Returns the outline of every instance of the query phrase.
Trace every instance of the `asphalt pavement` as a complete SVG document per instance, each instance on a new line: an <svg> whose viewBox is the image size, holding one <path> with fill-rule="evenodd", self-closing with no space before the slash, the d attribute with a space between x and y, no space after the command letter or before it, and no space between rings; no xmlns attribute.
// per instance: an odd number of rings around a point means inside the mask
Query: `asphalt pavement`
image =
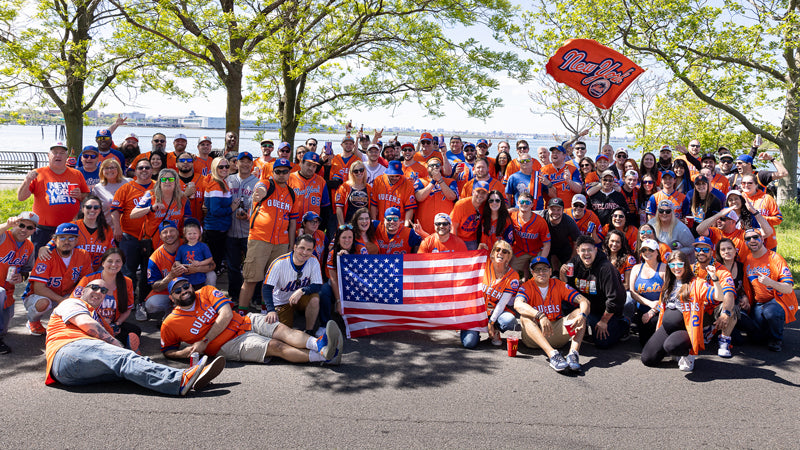
<svg viewBox="0 0 800 450"><path fill-rule="evenodd" d="M633 338L609 350L598 350L586 343L581 350L582 373L562 375L549 368L541 351L522 348L516 358L508 357L505 347L493 347L486 337L477 350L462 349L456 331L397 332L346 341L342 366L294 365L276 360L266 365L229 362L220 376L204 390L181 397L163 396L127 382L68 388L45 386L44 337L30 336L25 328L24 312L19 301L7 341L14 353L0 356L0 422L0 449L75 448L304 448L320 447L353 448L542 448L678 448L701 447L728 448L797 448L798 404L800 397L800 333L797 322L786 329L783 353L771 353L765 347L737 346L732 359L717 358L714 343L698 359L693 373L680 372L672 360L655 369L641 365L638 340ZM183 362L165 360L159 352L157 321L143 323L143 352L157 361L184 368Z"/></svg>

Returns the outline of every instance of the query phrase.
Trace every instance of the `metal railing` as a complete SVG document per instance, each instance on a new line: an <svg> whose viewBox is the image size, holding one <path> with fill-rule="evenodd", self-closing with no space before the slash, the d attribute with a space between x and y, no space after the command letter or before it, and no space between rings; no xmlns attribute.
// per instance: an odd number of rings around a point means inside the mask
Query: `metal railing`
<svg viewBox="0 0 800 450"><path fill-rule="evenodd" d="M0 174L6 174L23 175L34 169L40 168L48 165L49 161L48 156L48 152L31 152L9 151L0 152Z"/></svg>

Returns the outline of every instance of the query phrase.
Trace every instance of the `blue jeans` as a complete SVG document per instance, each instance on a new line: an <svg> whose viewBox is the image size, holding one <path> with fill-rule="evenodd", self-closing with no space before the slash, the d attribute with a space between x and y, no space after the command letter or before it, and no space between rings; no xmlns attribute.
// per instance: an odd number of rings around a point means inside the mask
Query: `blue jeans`
<svg viewBox="0 0 800 450"><path fill-rule="evenodd" d="M470 330L461 330L461 339L463 347L470 349L475 349L478 345L480 341L480 334L478 331ZM514 329L516 322L515 315L505 310L498 318L496 322L497 328L502 332Z"/></svg>
<svg viewBox="0 0 800 450"><path fill-rule="evenodd" d="M7 294L4 288L0 287L0 341L6 335L9 328L10 322L14 315L14 306L13 302L8 308L3 308L3 306L7 297Z"/></svg>
<svg viewBox="0 0 800 450"><path fill-rule="evenodd" d="M741 328L748 333L748 337L754 338L756 340L762 340L770 339L782 341L785 322L785 312L783 307L774 299L764 303L756 303L749 312L741 311L741 317L739 321Z"/></svg>
<svg viewBox="0 0 800 450"><path fill-rule="evenodd" d="M236 238L228 236L226 240L226 251L228 263L228 287L229 295L237 304L243 281L242 268L242 264L247 248L247 238Z"/></svg>
<svg viewBox="0 0 800 450"><path fill-rule="evenodd" d="M335 302L335 298L332 287L329 282L324 283L321 289L319 296L320 301L319 320L321 326L325 326L330 319L331 321L333 314L333 309Z"/></svg>
<svg viewBox="0 0 800 450"><path fill-rule="evenodd" d="M607 329L608 333L606 337L600 340L597 336L596 324L600 321L601 316L589 314L587 321L588 325L591 327L595 345L596 348L604 349L609 348L618 342L624 333L629 329L630 323L621 315L613 315L609 321Z"/></svg>
<svg viewBox="0 0 800 450"><path fill-rule="evenodd" d="M178 395L184 371L153 362L149 358L138 355L132 351L118 347L96 339L87 339L70 342L57 351L51 369L52 377L62 384L69 386L81 385L122 380L129 380L143 387L165 394Z"/></svg>

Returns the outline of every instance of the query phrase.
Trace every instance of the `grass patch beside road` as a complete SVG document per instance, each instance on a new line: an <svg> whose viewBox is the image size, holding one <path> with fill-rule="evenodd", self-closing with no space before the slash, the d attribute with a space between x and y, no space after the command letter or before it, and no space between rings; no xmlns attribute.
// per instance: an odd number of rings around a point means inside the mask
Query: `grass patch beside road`
<svg viewBox="0 0 800 450"><path fill-rule="evenodd" d="M6 189L4 190L0 190L0 219L4 223L10 217L18 215L22 211L28 211L32 210L33 198L31 197L23 202L19 202L17 199L16 189Z"/></svg>
<svg viewBox="0 0 800 450"><path fill-rule="evenodd" d="M797 288L800 282L800 205L795 201L790 201L780 207L784 220L777 228L778 253L786 260L791 270Z"/></svg>

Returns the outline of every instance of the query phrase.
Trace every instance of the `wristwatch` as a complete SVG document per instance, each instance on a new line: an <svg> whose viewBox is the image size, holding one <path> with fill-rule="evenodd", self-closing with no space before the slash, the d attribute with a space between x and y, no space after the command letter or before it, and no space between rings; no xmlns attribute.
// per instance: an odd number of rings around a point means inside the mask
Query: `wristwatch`
<svg viewBox="0 0 800 450"><path fill-rule="evenodd" d="M731 313L729 310L725 309L726 310L722 310L721 313L724 314L728 315L730 318L732 314Z"/></svg>

